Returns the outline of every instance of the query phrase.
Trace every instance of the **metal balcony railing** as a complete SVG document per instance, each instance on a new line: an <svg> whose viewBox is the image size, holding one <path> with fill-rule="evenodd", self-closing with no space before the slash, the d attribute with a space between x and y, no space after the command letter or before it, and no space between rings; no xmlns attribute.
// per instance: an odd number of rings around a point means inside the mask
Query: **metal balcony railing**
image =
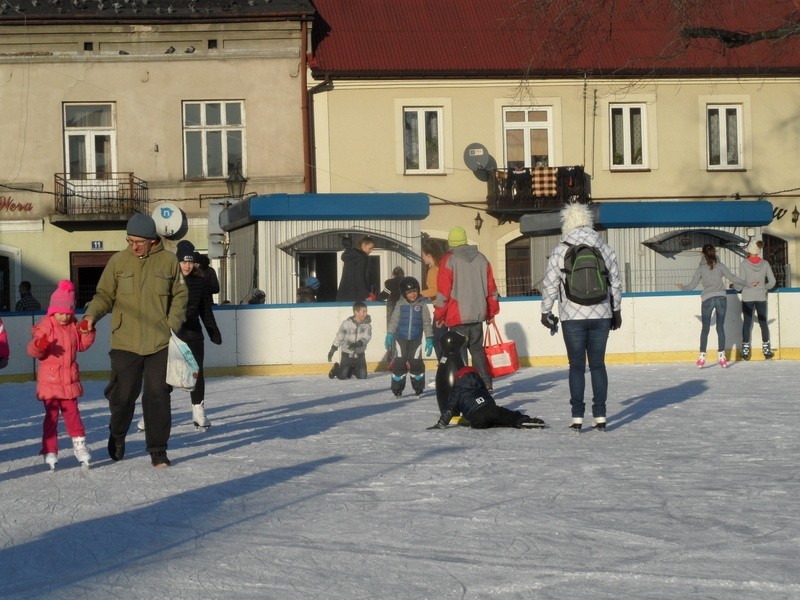
<svg viewBox="0 0 800 600"><path fill-rule="evenodd" d="M128 172L107 172L103 173L86 173L82 179L73 178L64 173L56 174L54 187L57 214L73 216L84 215L88 217L95 215L130 215L136 212L147 213L149 195L147 183Z"/></svg>
<svg viewBox="0 0 800 600"><path fill-rule="evenodd" d="M588 197L583 166L565 166L563 167L541 167L499 170L490 171L488 179L487 210L493 214L502 215L505 220L518 220L520 215L541 210L550 210L559 208L569 201L587 202Z"/></svg>

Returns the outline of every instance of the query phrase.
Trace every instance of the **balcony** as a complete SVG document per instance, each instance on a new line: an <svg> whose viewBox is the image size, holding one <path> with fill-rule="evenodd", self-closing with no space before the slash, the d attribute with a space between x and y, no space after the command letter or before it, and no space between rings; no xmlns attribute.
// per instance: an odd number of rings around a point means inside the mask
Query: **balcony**
<svg viewBox="0 0 800 600"><path fill-rule="evenodd" d="M126 222L135 212L148 213L149 196L147 183L128 172L108 172L104 173L86 173L83 179L70 178L66 173L55 174L55 212L50 219L52 223L68 230L104 228L112 222Z"/></svg>
<svg viewBox="0 0 800 600"><path fill-rule="evenodd" d="M566 166L564 167L537 167L524 169L490 170L488 179L487 212L501 222L518 222L522 215L531 213L558 210L567 202L588 202L586 176L582 166Z"/></svg>

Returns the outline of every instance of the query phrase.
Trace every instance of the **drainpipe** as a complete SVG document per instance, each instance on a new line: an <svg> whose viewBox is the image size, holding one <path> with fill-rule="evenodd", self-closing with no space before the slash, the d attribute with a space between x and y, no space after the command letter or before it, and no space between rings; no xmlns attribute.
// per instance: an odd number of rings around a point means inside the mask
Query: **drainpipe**
<svg viewBox="0 0 800 600"><path fill-rule="evenodd" d="M305 193L312 193L316 192L316 161L315 142L313 122L314 118L313 105L313 96L318 93L329 91L333 88L333 83L326 74L324 81L309 89L304 98L304 140L306 144L304 152L306 175L305 180L306 184Z"/></svg>

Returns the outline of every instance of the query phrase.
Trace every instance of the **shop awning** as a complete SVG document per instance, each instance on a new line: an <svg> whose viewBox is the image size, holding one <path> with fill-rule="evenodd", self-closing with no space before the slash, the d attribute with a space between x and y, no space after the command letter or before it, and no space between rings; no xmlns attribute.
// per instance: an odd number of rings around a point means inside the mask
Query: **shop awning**
<svg viewBox="0 0 800 600"><path fill-rule="evenodd" d="M257 221L307 221L363 219L376 220L422 220L430 214L428 194L420 193L370 193L338 194L275 194L250 197L230 206L221 213L219 220L223 230L230 231Z"/></svg>
<svg viewBox="0 0 800 600"><path fill-rule="evenodd" d="M769 224L773 218L773 208L771 203L765 200L747 201L742 200L736 201L721 200L721 201L607 202L595 203L590 206L594 212L596 226L604 229L658 227L761 227ZM520 219L520 228L522 233L544 235L560 231L559 212L548 212L525 215Z"/></svg>
<svg viewBox="0 0 800 600"><path fill-rule="evenodd" d="M680 229L659 234L641 242L654 249L658 249L664 244L677 237L683 237L689 235L703 235L716 240L715 246L736 245L741 245L746 243L747 239L728 232L714 229Z"/></svg>

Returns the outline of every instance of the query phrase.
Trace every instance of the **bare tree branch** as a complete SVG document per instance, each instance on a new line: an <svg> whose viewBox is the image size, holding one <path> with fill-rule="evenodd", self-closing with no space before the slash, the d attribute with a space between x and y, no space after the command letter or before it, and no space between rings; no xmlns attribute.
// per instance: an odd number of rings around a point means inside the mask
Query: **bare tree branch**
<svg viewBox="0 0 800 600"><path fill-rule="evenodd" d="M800 23L795 22L782 27L764 31L750 32L740 32L712 27L686 27L681 30L681 36L686 39L716 39L728 48L734 48L766 40L780 40L800 34Z"/></svg>

